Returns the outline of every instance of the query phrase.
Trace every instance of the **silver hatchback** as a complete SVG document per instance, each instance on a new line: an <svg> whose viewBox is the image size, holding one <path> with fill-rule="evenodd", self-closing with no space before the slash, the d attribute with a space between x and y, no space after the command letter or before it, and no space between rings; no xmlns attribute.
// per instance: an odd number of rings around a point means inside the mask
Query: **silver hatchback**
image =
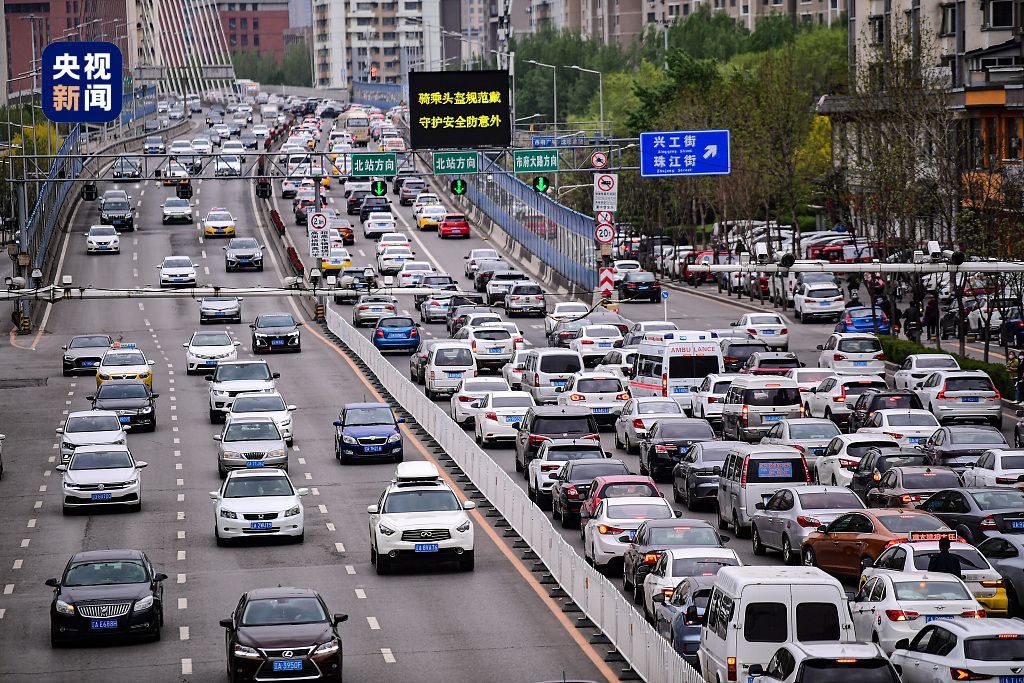
<svg viewBox="0 0 1024 683"><path fill-rule="evenodd" d="M288 447L275 422L272 417L246 417L243 418L228 419L222 432L212 438L219 443L218 452L218 468L221 478L225 477L228 470L275 467L288 471Z"/></svg>

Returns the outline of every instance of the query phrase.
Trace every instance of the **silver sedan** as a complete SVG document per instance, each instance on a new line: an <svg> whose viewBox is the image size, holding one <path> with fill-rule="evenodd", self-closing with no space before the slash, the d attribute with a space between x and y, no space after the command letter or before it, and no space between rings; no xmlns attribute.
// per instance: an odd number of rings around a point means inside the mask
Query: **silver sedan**
<svg viewBox="0 0 1024 683"><path fill-rule="evenodd" d="M633 398L626 402L614 424L615 438L615 447L624 449L629 453L635 453L639 451L639 444L642 439L646 438L648 431L656 420L666 417L682 417L683 413L681 406L671 398L649 396Z"/></svg>
<svg viewBox="0 0 1024 683"><path fill-rule="evenodd" d="M244 469L268 467L279 467L287 472L288 466L288 447L274 420L269 417L243 417L227 420L223 432L212 437L219 442L218 455L218 468L222 479L230 469Z"/></svg>
<svg viewBox="0 0 1024 683"><path fill-rule="evenodd" d="M805 538L823 524L827 524L848 511L866 507L860 498L848 488L831 486L811 485L781 488L765 502L757 502L751 525L752 550L755 555L763 555L768 549L781 551L783 560L787 564L796 564L800 558L800 549Z"/></svg>
<svg viewBox="0 0 1024 683"><path fill-rule="evenodd" d="M397 310L397 301L392 297L388 295L367 294L359 297L353 306L352 317L353 326L358 327L375 323L382 317L395 315Z"/></svg>

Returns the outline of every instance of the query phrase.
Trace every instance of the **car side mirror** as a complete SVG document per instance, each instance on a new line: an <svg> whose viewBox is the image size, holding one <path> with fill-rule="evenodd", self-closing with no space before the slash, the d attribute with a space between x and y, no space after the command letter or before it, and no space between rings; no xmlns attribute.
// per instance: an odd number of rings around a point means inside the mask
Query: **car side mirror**
<svg viewBox="0 0 1024 683"><path fill-rule="evenodd" d="M695 605L691 605L686 609L685 618L686 622L693 624L703 624L703 617L699 613L697 608Z"/></svg>
<svg viewBox="0 0 1024 683"><path fill-rule="evenodd" d="M295 490L298 496L302 497L306 496L310 493L310 489L305 487L302 487Z"/></svg>
<svg viewBox="0 0 1024 683"><path fill-rule="evenodd" d="M1015 411L1016 416L1019 417L1024 417L1024 410L1020 409L1019 409Z"/></svg>
<svg viewBox="0 0 1024 683"><path fill-rule="evenodd" d="M397 424L402 424L406 423L406 418L402 417L398 417L396 421Z"/></svg>
<svg viewBox="0 0 1024 683"><path fill-rule="evenodd" d="M758 664L751 664L748 669L748 676L764 676L764 671L762 665Z"/></svg>
<svg viewBox="0 0 1024 683"><path fill-rule="evenodd" d="M253 323L249 325L250 329L255 329L255 324Z"/></svg>
<svg viewBox="0 0 1024 683"><path fill-rule="evenodd" d="M477 505L475 501L467 500L462 503L462 508L465 510L471 510L476 509Z"/></svg>
<svg viewBox="0 0 1024 683"><path fill-rule="evenodd" d="M863 572L863 570L872 568L874 565L874 561L871 557L866 557L861 560L861 568Z"/></svg>
<svg viewBox="0 0 1024 683"><path fill-rule="evenodd" d="M564 393L565 389L565 387L563 386L558 386L560 387L555 387L555 392L558 393Z"/></svg>
<svg viewBox="0 0 1024 683"><path fill-rule="evenodd" d="M336 613L333 617L332 621L335 626L348 620L348 614Z"/></svg>
<svg viewBox="0 0 1024 683"><path fill-rule="evenodd" d="M182 347L184 348L188 348L189 344L187 343L182 343Z"/></svg>
<svg viewBox="0 0 1024 683"><path fill-rule="evenodd" d="M64 429L61 427L59 427L55 429L55 433L59 435L64 433Z"/></svg>
<svg viewBox="0 0 1024 683"><path fill-rule="evenodd" d="M370 505L366 507L368 514L377 514L379 513L379 509L378 505Z"/></svg>
<svg viewBox="0 0 1024 683"><path fill-rule="evenodd" d="M54 469L59 472L62 472L67 471L67 465L63 464L59 464L61 465L57 465Z"/></svg>
<svg viewBox="0 0 1024 683"><path fill-rule="evenodd" d="M44 583L45 585L54 588L58 588L60 585L58 578L47 578Z"/></svg>
<svg viewBox="0 0 1024 683"><path fill-rule="evenodd" d="M851 402L848 402L845 404L847 409L852 410L850 411L855 410L855 404Z"/></svg>
<svg viewBox="0 0 1024 683"><path fill-rule="evenodd" d="M760 510L765 510L765 506L763 502L757 502L755 505L755 509Z"/></svg>
<svg viewBox="0 0 1024 683"><path fill-rule="evenodd" d="M210 494L209 495L212 500L217 500L221 497L219 491L212 491L208 493Z"/></svg>
<svg viewBox="0 0 1024 683"><path fill-rule="evenodd" d="M334 420L333 423L334 426L338 427L343 426L343 422L340 420Z"/></svg>
<svg viewBox="0 0 1024 683"><path fill-rule="evenodd" d="M233 629L233 622L231 618L227 619L223 619L219 621L219 625L224 628L229 629Z"/></svg>
<svg viewBox="0 0 1024 683"><path fill-rule="evenodd" d="M827 525L821 524L816 529L817 533L827 534Z"/></svg>
<svg viewBox="0 0 1024 683"><path fill-rule="evenodd" d="M63 345L62 347L61 345L61 349L66 351L68 348L68 346L67 345Z"/></svg>
<svg viewBox="0 0 1024 683"><path fill-rule="evenodd" d="M206 375L205 377L204 375L204 380L208 382L212 382L214 380L214 376L212 375Z"/></svg>
<svg viewBox="0 0 1024 683"><path fill-rule="evenodd" d="M824 350L824 346L822 345L817 345L816 348L818 350Z"/></svg>
<svg viewBox="0 0 1024 683"><path fill-rule="evenodd" d="M157 572L153 577L153 581L160 582L164 581L168 579L168 575L161 572Z"/></svg>
<svg viewBox="0 0 1024 683"><path fill-rule="evenodd" d="M95 400L95 395L93 394L91 394L86 396L86 400L91 402Z"/></svg>
<svg viewBox="0 0 1024 683"><path fill-rule="evenodd" d="M665 603L665 595L659 592L652 596L652 602L657 603Z"/></svg>
<svg viewBox="0 0 1024 683"><path fill-rule="evenodd" d="M218 434L217 435L213 435L212 439L219 442L222 441L222 435Z"/></svg>
<svg viewBox="0 0 1024 683"><path fill-rule="evenodd" d="M909 639L900 639L895 643L894 650L908 650L910 646Z"/></svg>
<svg viewBox="0 0 1024 683"><path fill-rule="evenodd" d="M734 321L730 323L731 328L732 327L736 327L738 323L735 321Z"/></svg>
<svg viewBox="0 0 1024 683"><path fill-rule="evenodd" d="M721 476L722 470L721 466L716 466L712 469L713 475L717 476Z"/></svg>
<svg viewBox="0 0 1024 683"><path fill-rule="evenodd" d="M726 544L727 543L731 540L730 537L723 534L719 534L719 539L722 544Z"/></svg>

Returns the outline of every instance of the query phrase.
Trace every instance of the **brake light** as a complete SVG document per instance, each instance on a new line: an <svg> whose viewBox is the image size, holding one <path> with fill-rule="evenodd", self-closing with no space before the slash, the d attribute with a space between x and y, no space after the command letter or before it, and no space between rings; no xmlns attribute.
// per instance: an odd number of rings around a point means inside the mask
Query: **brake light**
<svg viewBox="0 0 1024 683"><path fill-rule="evenodd" d="M820 525L820 521L816 518L800 515L796 520L799 526L806 528L816 528Z"/></svg>
<svg viewBox="0 0 1024 683"><path fill-rule="evenodd" d="M645 427L642 419L636 417L632 422L633 427L636 429L645 429Z"/></svg>
<svg viewBox="0 0 1024 683"><path fill-rule="evenodd" d="M668 380L667 373L663 373L662 378L662 396L667 397L668 395Z"/></svg>
<svg viewBox="0 0 1024 683"><path fill-rule="evenodd" d="M433 380L434 379L436 378L435 371L430 371L429 378Z"/></svg>
<svg viewBox="0 0 1024 683"><path fill-rule="evenodd" d="M474 353L478 352L477 351L477 344L475 340L474 339L471 343L471 351Z"/></svg>
<svg viewBox="0 0 1024 683"><path fill-rule="evenodd" d="M951 667L950 670L951 679L955 681L963 681L986 680L992 678L987 674L978 674L966 669Z"/></svg>
<svg viewBox="0 0 1024 683"><path fill-rule="evenodd" d="M415 338L419 336L419 332L417 328L416 329L415 327L410 330L409 334L410 338Z"/></svg>
<svg viewBox="0 0 1024 683"><path fill-rule="evenodd" d="M905 436L903 434L895 432L884 432L882 433L888 435L896 439L901 439Z"/></svg>
<svg viewBox="0 0 1024 683"><path fill-rule="evenodd" d="M548 437L540 435L531 434L528 438L529 444L539 445L548 440Z"/></svg>
<svg viewBox="0 0 1024 683"><path fill-rule="evenodd" d="M1004 580L984 580L980 582L983 587L990 588L1004 588Z"/></svg>
<svg viewBox="0 0 1024 683"><path fill-rule="evenodd" d="M846 398L845 387L841 387L841 393L836 396L834 396L832 400L839 403L846 403Z"/></svg>
<svg viewBox="0 0 1024 683"><path fill-rule="evenodd" d="M660 553L645 553L643 560L643 564L655 564L660 557Z"/></svg>
<svg viewBox="0 0 1024 683"><path fill-rule="evenodd" d="M727 675L728 681L736 682L737 678L737 661L735 657L727 657Z"/></svg>
<svg viewBox="0 0 1024 683"><path fill-rule="evenodd" d="M630 396L631 395L627 392L623 392L616 395L616 400L629 400Z"/></svg>
<svg viewBox="0 0 1024 683"><path fill-rule="evenodd" d="M745 487L747 482L747 473L749 461L749 455L744 457L742 469L741 482L741 487ZM743 407L746 408L746 406Z"/></svg>
<svg viewBox="0 0 1024 683"><path fill-rule="evenodd" d="M495 412L488 411L484 413L484 418L489 420L496 421L497 421L497 416Z"/></svg>
<svg viewBox="0 0 1024 683"><path fill-rule="evenodd" d="M998 390L994 390L995 392L995 396L990 400L994 400L997 401L1001 400L1001 394Z"/></svg>
<svg viewBox="0 0 1024 683"><path fill-rule="evenodd" d="M993 517L990 515L982 519L979 523L979 527L983 529L988 529L992 530L997 529L996 523Z"/></svg>
<svg viewBox="0 0 1024 683"><path fill-rule="evenodd" d="M788 334L788 328L785 328L785 327L780 330L780 334Z"/></svg>
<svg viewBox="0 0 1024 683"><path fill-rule="evenodd" d="M880 481L881 477L881 473L876 469L872 472L872 477L873 481Z"/></svg>
<svg viewBox="0 0 1024 683"><path fill-rule="evenodd" d="M460 395L458 398L460 402L471 402L475 400L476 400L475 397L464 395Z"/></svg>
<svg viewBox="0 0 1024 683"><path fill-rule="evenodd" d="M734 363L738 362L738 358L730 357L727 356L723 358L723 362L726 363Z"/></svg>
<svg viewBox="0 0 1024 683"><path fill-rule="evenodd" d="M746 426L749 422L749 407L747 404L743 404L741 410L741 419Z"/></svg>
<svg viewBox="0 0 1024 683"><path fill-rule="evenodd" d="M578 491L574 485L570 485L567 490L566 494L568 498L578 498L579 494Z"/></svg>
<svg viewBox="0 0 1024 683"><path fill-rule="evenodd" d="M1019 480L1017 476L1010 477L996 477L995 481L999 484L1010 484L1015 483Z"/></svg>
<svg viewBox="0 0 1024 683"><path fill-rule="evenodd" d="M570 395L569 399L573 401L580 401L585 400L585 396L581 394L575 393L574 393Z"/></svg>
<svg viewBox="0 0 1024 683"><path fill-rule="evenodd" d="M535 387L540 385L539 374L535 372L534 379L534 383Z"/></svg>
<svg viewBox="0 0 1024 683"><path fill-rule="evenodd" d="M582 437L584 439L595 440L600 441L600 436L597 434L591 434L586 436Z"/></svg>
<svg viewBox="0 0 1024 683"><path fill-rule="evenodd" d="M756 335L757 331L756 329L752 328L747 328L746 331L751 335Z"/></svg>
<svg viewBox="0 0 1024 683"><path fill-rule="evenodd" d="M542 472L546 472L558 470L561 466L557 464L541 464L540 468Z"/></svg>
<svg viewBox="0 0 1024 683"><path fill-rule="evenodd" d="M593 340L587 339L581 339L581 344L591 345L595 343Z"/></svg>
<svg viewBox="0 0 1024 683"><path fill-rule="evenodd" d="M370 307L365 305L361 305L356 308L361 311L369 310Z"/></svg>
<svg viewBox="0 0 1024 683"><path fill-rule="evenodd" d="M376 331L375 336L378 338L384 338L385 336L383 330L379 329L377 330Z"/></svg>
<svg viewBox="0 0 1024 683"><path fill-rule="evenodd" d="M711 403L715 403L719 402L719 398L714 396L708 396L706 401L710 404Z"/></svg>
<svg viewBox="0 0 1024 683"><path fill-rule="evenodd" d="M848 313L845 317L845 323L848 327L853 325L852 315L851 317Z"/></svg>
<svg viewBox="0 0 1024 683"><path fill-rule="evenodd" d="M603 524L598 526L598 530L600 534L605 535L613 535L622 534L624 530L619 528L611 527Z"/></svg>
<svg viewBox="0 0 1024 683"><path fill-rule="evenodd" d="M874 359L877 360L885 361L886 357L884 353L879 353L874 356Z"/></svg>
<svg viewBox="0 0 1024 683"><path fill-rule="evenodd" d="M860 461L847 459L839 458L840 467L854 467L859 464Z"/></svg>
<svg viewBox="0 0 1024 683"><path fill-rule="evenodd" d="M908 494L904 494L900 496L901 503L908 503L917 502L921 500L920 495Z"/></svg>
<svg viewBox="0 0 1024 683"><path fill-rule="evenodd" d="M838 353L834 353L833 356L833 361L839 361L846 360L847 358L844 354Z"/></svg>
<svg viewBox="0 0 1024 683"><path fill-rule="evenodd" d="M987 615L984 609L978 610L965 611L961 613L961 617L976 618L985 618Z"/></svg>
<svg viewBox="0 0 1024 683"><path fill-rule="evenodd" d="M885 610L885 614L890 621L897 622L913 621L921 615L917 612L904 610L891 610Z"/></svg>
<svg viewBox="0 0 1024 683"><path fill-rule="evenodd" d="M666 601L670 598L671 598L674 592L674 588L663 588L662 591L663 596L664 596Z"/></svg>
<svg viewBox="0 0 1024 683"><path fill-rule="evenodd" d="M656 445L654 450L658 453L666 453L672 451L677 450L677 447L673 445Z"/></svg>

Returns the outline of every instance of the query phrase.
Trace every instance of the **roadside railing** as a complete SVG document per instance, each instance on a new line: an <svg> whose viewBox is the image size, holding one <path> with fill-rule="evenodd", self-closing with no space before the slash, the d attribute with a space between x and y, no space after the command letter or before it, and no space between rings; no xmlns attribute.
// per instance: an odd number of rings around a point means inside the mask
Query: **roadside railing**
<svg viewBox="0 0 1024 683"><path fill-rule="evenodd" d="M549 518L487 453L477 446L473 439L401 372L385 359L367 338L348 323L334 307L328 306L326 312L327 328L342 340L369 368L398 403L433 437L544 563L553 577L581 610L605 635L638 675L650 683L705 683L700 674L681 658L607 578L591 567L555 529Z"/></svg>

